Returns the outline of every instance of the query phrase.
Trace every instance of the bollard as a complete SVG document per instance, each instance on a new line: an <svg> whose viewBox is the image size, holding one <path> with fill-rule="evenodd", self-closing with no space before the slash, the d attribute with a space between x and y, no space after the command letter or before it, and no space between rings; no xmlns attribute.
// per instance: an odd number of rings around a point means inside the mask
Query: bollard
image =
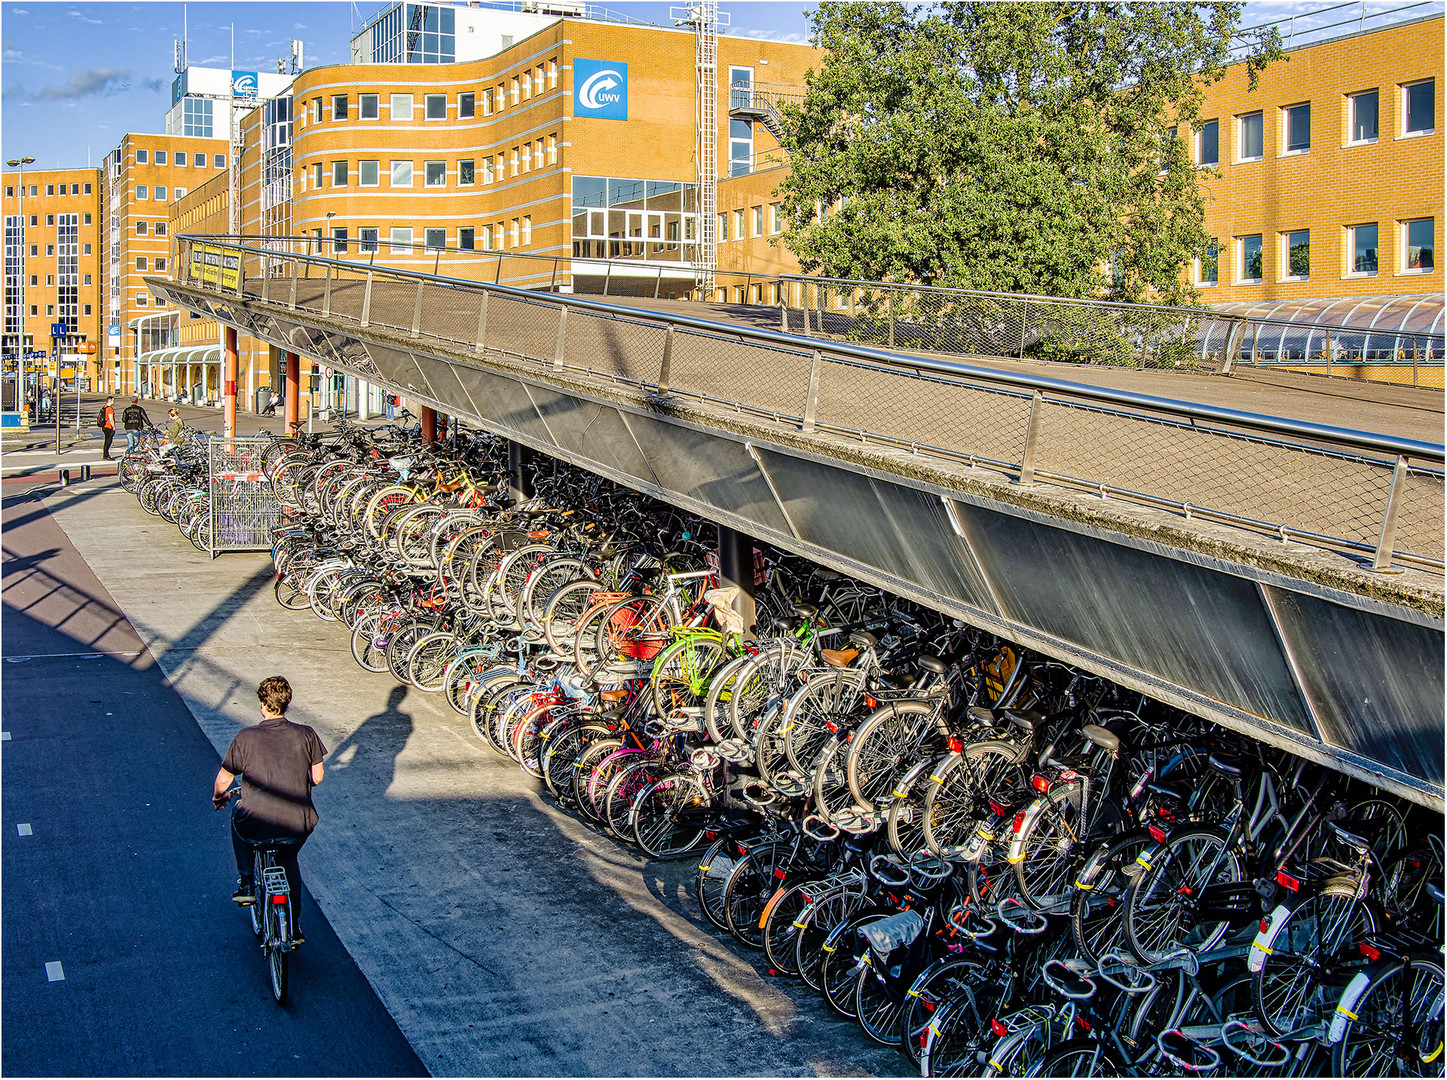
<svg viewBox="0 0 1447 1080"><path fill-rule="evenodd" d="M60 486L63 488L71 486L70 469L61 468L58 473Z"/></svg>
<svg viewBox="0 0 1447 1080"><path fill-rule="evenodd" d="M90 464L81 465L79 481L82 482L88 482L92 477L92 468Z"/></svg>

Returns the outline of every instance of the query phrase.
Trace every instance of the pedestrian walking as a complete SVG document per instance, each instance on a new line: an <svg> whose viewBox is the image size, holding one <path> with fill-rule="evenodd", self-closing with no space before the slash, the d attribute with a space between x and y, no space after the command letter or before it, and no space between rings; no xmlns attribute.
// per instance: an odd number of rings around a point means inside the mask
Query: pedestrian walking
<svg viewBox="0 0 1447 1080"><path fill-rule="evenodd" d="M396 401L396 396L389 393L384 395L384 401L385 415L387 420L393 420Z"/></svg>
<svg viewBox="0 0 1447 1080"><path fill-rule="evenodd" d="M110 450L115 432L114 397L107 397L104 405L98 416L97 422L103 434L103 460L113 460L110 454Z"/></svg>
<svg viewBox="0 0 1447 1080"><path fill-rule="evenodd" d="M42 421L49 419L51 411L52 401L48 387L42 394L41 403L41 417Z"/></svg>
<svg viewBox="0 0 1447 1080"><path fill-rule="evenodd" d="M143 432L152 426L148 416L144 409L139 403L138 395L132 395L131 403L123 412L122 419L127 441L127 454L132 453L137 449Z"/></svg>

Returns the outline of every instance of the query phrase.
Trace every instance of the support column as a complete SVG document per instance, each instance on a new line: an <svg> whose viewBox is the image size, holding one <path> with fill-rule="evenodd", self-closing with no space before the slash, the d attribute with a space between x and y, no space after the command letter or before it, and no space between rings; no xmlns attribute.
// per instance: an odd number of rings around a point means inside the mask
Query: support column
<svg viewBox="0 0 1447 1080"><path fill-rule="evenodd" d="M421 409L421 434L426 443L434 443L437 439L437 412L430 407L424 406Z"/></svg>
<svg viewBox="0 0 1447 1080"><path fill-rule="evenodd" d="M236 434L238 347L238 334L235 328L228 326L225 329L222 370L223 394L223 438L233 438Z"/></svg>
<svg viewBox="0 0 1447 1080"><path fill-rule="evenodd" d="M298 355L288 351L285 355L285 382L284 427L286 435L293 436L296 430L293 425L299 422L300 380L300 363Z"/></svg>
<svg viewBox="0 0 1447 1080"><path fill-rule="evenodd" d="M508 495L518 504L533 498L533 491L531 481L531 471L524 467L533 460L534 454L527 446L509 440L508 449L509 453L508 464L509 486Z"/></svg>
<svg viewBox="0 0 1447 1080"><path fill-rule="evenodd" d="M752 538L720 524L719 530L720 587L738 586L740 593L734 607L743 618L746 634L753 631L756 616L754 600L755 585L754 550Z"/></svg>
<svg viewBox="0 0 1447 1080"><path fill-rule="evenodd" d="M370 397L371 389L370 384L358 378L357 384L358 419L362 421L370 419Z"/></svg>

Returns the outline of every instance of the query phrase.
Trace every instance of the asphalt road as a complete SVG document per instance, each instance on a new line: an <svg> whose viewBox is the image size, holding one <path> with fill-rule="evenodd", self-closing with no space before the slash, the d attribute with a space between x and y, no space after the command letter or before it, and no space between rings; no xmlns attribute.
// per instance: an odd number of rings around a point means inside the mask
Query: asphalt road
<svg viewBox="0 0 1447 1080"><path fill-rule="evenodd" d="M3 846L4 901L0 1067L7 1076L161 1075L427 1075L421 1063L332 929L309 900L306 943L293 958L290 1004L276 1007L245 915L229 900L235 873L225 814L212 811L208 797L219 756L141 638L38 497L25 494L38 478L14 479L3 484L3 736ZM96 513L97 482L58 497L84 513Z"/></svg>

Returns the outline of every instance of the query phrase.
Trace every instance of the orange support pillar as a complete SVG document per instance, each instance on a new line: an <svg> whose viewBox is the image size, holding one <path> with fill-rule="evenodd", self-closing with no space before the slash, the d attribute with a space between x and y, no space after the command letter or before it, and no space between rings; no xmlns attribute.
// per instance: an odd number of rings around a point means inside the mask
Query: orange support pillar
<svg viewBox="0 0 1447 1080"><path fill-rule="evenodd" d="M435 442L437 438L437 414L434 409L424 406L421 410L421 433L424 441L430 444Z"/></svg>
<svg viewBox="0 0 1447 1080"><path fill-rule="evenodd" d="M238 334L235 328L229 326L225 328L222 377L223 385L223 437L231 438L236 435L238 350Z"/></svg>
<svg viewBox="0 0 1447 1080"><path fill-rule="evenodd" d="M295 425L299 422L300 374L300 361L297 354L288 352L285 354L286 376L284 414L285 434L295 437L296 431Z"/></svg>

